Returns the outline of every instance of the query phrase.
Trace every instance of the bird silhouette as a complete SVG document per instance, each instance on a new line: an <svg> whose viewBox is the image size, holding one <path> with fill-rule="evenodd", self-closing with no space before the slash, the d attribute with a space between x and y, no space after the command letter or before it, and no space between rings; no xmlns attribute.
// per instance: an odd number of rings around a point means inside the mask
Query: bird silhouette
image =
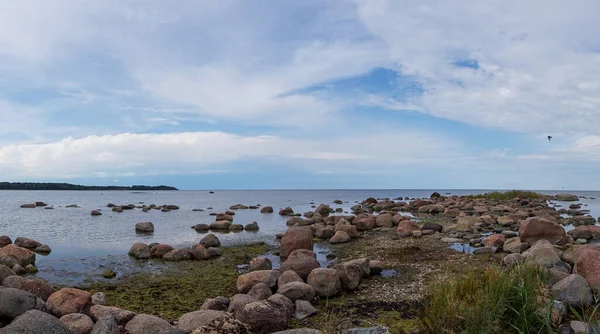
<svg viewBox="0 0 600 334"><path fill-rule="evenodd" d="M552 136L548 135L547 137L550 142L552 140Z"/></svg>

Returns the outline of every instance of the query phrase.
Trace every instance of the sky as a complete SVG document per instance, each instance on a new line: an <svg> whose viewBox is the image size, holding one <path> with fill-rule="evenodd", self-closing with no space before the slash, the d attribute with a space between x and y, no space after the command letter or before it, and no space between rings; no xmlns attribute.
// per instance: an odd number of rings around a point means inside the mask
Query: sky
<svg viewBox="0 0 600 334"><path fill-rule="evenodd" d="M209 1L183 0L0 0L0 181L68 182L93 185L167 184L183 189L541 189L599 190L600 135L600 2L593 0L566 1L552 0L348 0L258 1L235 0Z"/></svg>

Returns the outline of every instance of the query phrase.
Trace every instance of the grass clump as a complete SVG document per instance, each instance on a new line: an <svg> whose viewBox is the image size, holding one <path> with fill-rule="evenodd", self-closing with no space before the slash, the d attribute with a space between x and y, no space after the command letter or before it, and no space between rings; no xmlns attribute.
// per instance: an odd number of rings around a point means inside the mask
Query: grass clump
<svg viewBox="0 0 600 334"><path fill-rule="evenodd" d="M498 200L510 200L518 198L525 199L544 199L548 196L533 191L513 190L505 191L501 192L497 191L488 193L472 195L466 196L473 199L477 199L479 198L483 199Z"/></svg>
<svg viewBox="0 0 600 334"><path fill-rule="evenodd" d="M423 328L429 333L535 333L552 332L550 320L548 316L550 305L547 301L545 289L545 278L543 272L537 268L526 266L517 266L510 269L492 268L485 270L473 270L463 275L434 282L432 284L420 318Z"/></svg>
<svg viewBox="0 0 600 334"><path fill-rule="evenodd" d="M198 310L206 299L221 296L231 297L237 292L235 285L238 275L234 268L240 264L247 263L256 256L267 252L273 248L261 242L236 247L224 248L221 257L206 261L186 261L165 263L166 267L160 274L144 273L127 276L113 282L98 282L91 285L89 289L91 293L101 291L105 293L109 305L139 313L155 315L172 322L186 313Z"/></svg>

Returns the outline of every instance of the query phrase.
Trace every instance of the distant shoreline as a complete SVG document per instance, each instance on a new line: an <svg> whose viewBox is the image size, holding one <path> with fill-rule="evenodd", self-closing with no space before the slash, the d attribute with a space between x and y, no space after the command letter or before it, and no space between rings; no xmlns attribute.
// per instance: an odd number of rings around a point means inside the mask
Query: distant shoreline
<svg viewBox="0 0 600 334"><path fill-rule="evenodd" d="M26 182L0 182L0 190L74 190L80 190L84 191L88 190L111 191L109 190L128 191L167 191L178 190L177 188L170 186L163 185L155 186L140 185L126 186L88 186L65 183L48 183Z"/></svg>

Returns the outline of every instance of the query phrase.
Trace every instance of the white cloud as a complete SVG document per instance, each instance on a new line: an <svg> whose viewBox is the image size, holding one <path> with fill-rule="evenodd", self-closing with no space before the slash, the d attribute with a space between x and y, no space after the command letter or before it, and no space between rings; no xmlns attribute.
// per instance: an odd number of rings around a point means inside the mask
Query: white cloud
<svg viewBox="0 0 600 334"><path fill-rule="evenodd" d="M389 47L391 58L398 63L404 74L415 76L425 89L424 96L412 99L419 111L436 116L476 125L530 133L589 133L595 130L595 124L600 121L600 79L600 39L596 33L600 28L596 13L600 12L600 3L596 1L579 1L571 3L560 1L472 1L452 0L432 3L417 1L359 0L361 19L375 36L382 39ZM481 67L477 70L456 67L452 63L458 60L476 60Z"/></svg>
<svg viewBox="0 0 600 334"><path fill-rule="evenodd" d="M274 165L293 166L312 172L333 168L350 169L358 171L371 169L376 166L382 167L384 160L387 169L403 165L430 164L444 158L451 158L458 153L448 154L458 146L450 140L436 135L424 135L406 131L402 134L365 136L357 136L351 139L334 137L325 144L311 140L295 140L269 136L242 136L220 132L198 132L159 134L137 134L125 133L116 135L92 136L78 139L68 138L53 143L33 145L28 144L0 146L0 167L3 171L3 178L15 179L44 177L50 178L99 177L173 173L180 174L193 174L209 172L221 172L223 166L241 161L266 162ZM405 146L392 143L412 143Z"/></svg>

